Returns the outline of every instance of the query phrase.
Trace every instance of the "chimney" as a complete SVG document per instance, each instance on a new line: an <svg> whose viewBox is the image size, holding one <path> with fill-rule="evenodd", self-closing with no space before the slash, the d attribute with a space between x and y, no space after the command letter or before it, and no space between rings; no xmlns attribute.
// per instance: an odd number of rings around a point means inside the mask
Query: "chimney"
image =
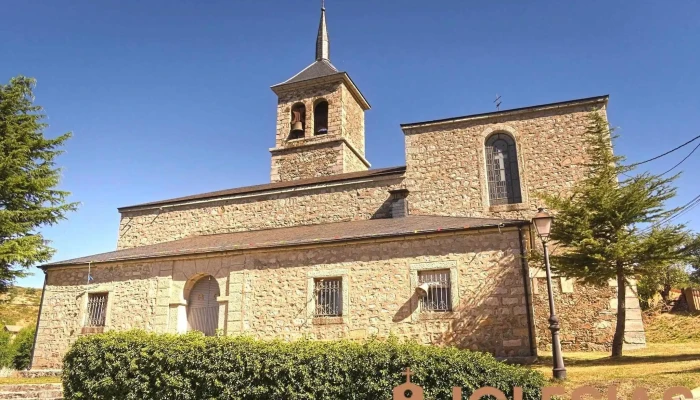
<svg viewBox="0 0 700 400"><path fill-rule="evenodd" d="M408 202L407 197L410 192L406 189L399 189L390 191L391 197L391 218L400 218L405 217L409 215L408 206Z"/></svg>

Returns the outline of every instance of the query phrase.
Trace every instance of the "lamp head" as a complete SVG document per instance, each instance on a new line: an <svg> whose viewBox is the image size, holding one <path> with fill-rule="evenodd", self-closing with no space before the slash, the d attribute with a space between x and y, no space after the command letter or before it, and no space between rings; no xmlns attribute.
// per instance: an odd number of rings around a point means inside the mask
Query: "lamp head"
<svg viewBox="0 0 700 400"><path fill-rule="evenodd" d="M537 231L538 236L542 239L546 239L550 236L551 226L553 221L553 217L543 208L539 208L537 213L532 219L533 224L534 224Z"/></svg>

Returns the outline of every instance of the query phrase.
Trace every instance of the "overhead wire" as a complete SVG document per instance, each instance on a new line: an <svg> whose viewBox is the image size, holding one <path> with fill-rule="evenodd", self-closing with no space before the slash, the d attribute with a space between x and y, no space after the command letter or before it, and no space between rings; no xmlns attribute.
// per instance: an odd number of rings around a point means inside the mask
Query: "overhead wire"
<svg viewBox="0 0 700 400"><path fill-rule="evenodd" d="M700 135L698 135L690 140L664 153L650 159L635 163L628 166L629 167L633 167L644 164L656 160L676 151L677 150L693 142L698 139L700 139Z"/></svg>
<svg viewBox="0 0 700 400"><path fill-rule="evenodd" d="M666 171L660 174L660 175L664 175L670 172L679 166L684 162L700 147L700 143L697 144L690 153L679 162L675 165Z"/></svg>
<svg viewBox="0 0 700 400"><path fill-rule="evenodd" d="M646 233L652 230L677 218L691 210L700 204L700 194L693 198L693 199L682 206L674 213L666 217L660 221L658 221L643 229L639 232L642 234Z"/></svg>

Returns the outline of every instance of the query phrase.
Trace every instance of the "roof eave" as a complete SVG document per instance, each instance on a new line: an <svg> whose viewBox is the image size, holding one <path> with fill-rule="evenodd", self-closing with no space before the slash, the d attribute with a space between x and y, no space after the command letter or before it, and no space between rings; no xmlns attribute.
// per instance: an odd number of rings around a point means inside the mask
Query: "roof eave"
<svg viewBox="0 0 700 400"><path fill-rule="evenodd" d="M483 113L433 120L411 123L399 124L404 131L428 126L455 123L478 119L487 119L519 114L536 112L554 109L572 107L590 104L603 104L607 105L609 99L609 95L605 95L592 97L545 104L500 111Z"/></svg>
<svg viewBox="0 0 700 400"><path fill-rule="evenodd" d="M291 82L285 82L271 86L271 90L278 96L288 91L306 87L318 84L334 82L340 80L344 82L354 97L365 111L371 109L371 106L367 100L356 85L347 72L339 72L334 74L333 74L301 81Z"/></svg>

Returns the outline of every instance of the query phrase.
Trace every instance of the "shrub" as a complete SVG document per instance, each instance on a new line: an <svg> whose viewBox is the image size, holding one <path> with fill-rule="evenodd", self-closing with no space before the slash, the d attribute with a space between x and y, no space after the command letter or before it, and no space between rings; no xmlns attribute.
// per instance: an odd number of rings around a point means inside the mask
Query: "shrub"
<svg viewBox="0 0 700 400"><path fill-rule="evenodd" d="M460 350L455 348L424 346L410 342L400 342L394 338L384 341L373 340L363 343L345 341L323 342L303 340L294 342L262 341L239 337L206 337L197 333L182 335L160 335L133 331L117 333L113 332L79 338L64 357L63 377L65 399L265 399L329 399L337 400L352 399L391 399L391 388L406 381L401 372L409 366L415 374L411 380L425 388L426 399L451 399L452 386L461 386L466 399L474 389L485 386L497 387L512 398L513 386L523 387L524 399L538 399L544 380L541 374L532 370L499 362L489 354Z"/></svg>
<svg viewBox="0 0 700 400"><path fill-rule="evenodd" d="M4 367L9 367L11 363L12 359L11 336L9 332L5 331L4 326L0 328L0 369Z"/></svg>
<svg viewBox="0 0 700 400"><path fill-rule="evenodd" d="M28 368L31 356L31 352L34 341L35 326L28 326L21 329L10 345L12 354L12 367L18 370L24 370Z"/></svg>

